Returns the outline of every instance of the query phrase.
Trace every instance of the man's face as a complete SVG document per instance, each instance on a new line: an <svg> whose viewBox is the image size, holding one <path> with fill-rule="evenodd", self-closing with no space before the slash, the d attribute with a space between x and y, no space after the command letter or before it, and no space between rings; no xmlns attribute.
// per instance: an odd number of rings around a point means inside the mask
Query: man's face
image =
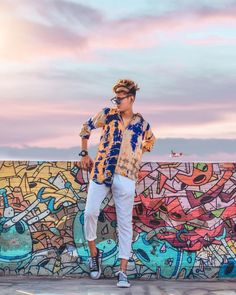
<svg viewBox="0 0 236 295"><path fill-rule="evenodd" d="M126 111L132 108L133 103L134 99L134 96L132 94L128 94L125 92L118 92L120 93L116 93L117 100L118 99L120 99L120 104L117 104L117 106L118 110L122 111Z"/></svg>

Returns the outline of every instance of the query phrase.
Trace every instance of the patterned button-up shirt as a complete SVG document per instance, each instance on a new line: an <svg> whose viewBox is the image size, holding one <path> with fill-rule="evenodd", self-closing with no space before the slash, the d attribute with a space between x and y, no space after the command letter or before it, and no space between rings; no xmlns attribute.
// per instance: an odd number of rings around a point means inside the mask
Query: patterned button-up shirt
<svg viewBox="0 0 236 295"><path fill-rule="evenodd" d="M120 174L136 181L138 180L138 172L139 172L143 148L150 152L156 139L152 131L149 123L144 119L140 113L136 113L125 128L122 117L119 110L115 107L111 108L104 108L94 116L89 118L83 125L79 135L83 138L89 139L91 130L101 127L103 128L96 156L90 175L90 179L99 184L103 183L108 186L112 186L114 172Z"/></svg>

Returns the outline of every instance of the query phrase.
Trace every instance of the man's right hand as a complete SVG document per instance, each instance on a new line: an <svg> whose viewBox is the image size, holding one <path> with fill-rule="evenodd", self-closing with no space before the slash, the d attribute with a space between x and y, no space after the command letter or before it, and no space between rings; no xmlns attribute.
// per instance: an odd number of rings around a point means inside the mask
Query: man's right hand
<svg viewBox="0 0 236 295"><path fill-rule="evenodd" d="M81 160L77 162L75 162L75 165L80 168L84 170L88 170L91 171L93 165L93 161L91 157L89 155L85 155L87 156L81 157Z"/></svg>

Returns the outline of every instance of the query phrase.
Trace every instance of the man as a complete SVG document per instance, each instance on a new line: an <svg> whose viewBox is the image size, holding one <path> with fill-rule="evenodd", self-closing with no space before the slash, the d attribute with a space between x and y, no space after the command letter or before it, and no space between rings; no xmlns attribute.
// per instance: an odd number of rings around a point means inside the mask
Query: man
<svg viewBox="0 0 236 295"><path fill-rule="evenodd" d="M138 178L142 153L146 151L150 152L156 139L152 131L149 123L144 119L140 113L133 113L133 106L136 96L136 92L140 88L131 80L121 79L113 87L113 91L117 95L110 100L117 106L111 108L107 107L104 108L94 116L88 119L83 125L80 134L82 141L82 150L79 155L83 158L76 165L83 169L91 170L84 217L84 224L85 234L90 250L90 277L97 280L101 274L102 251L96 247L95 240L96 239L97 223L101 203L111 189L115 205L117 218L119 247L120 269L116 274L118 277L117 287L130 287L126 272L128 261L131 255L131 249L133 233L132 230L132 216L135 193L135 185ZM99 127L103 128L96 157L94 163L88 154L87 148L91 130Z"/></svg>

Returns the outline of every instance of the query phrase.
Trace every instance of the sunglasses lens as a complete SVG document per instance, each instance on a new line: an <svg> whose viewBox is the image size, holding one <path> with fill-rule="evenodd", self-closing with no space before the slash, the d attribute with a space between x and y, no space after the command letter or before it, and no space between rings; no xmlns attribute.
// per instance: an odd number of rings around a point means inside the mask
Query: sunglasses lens
<svg viewBox="0 0 236 295"><path fill-rule="evenodd" d="M119 98L115 97L110 100L115 104L121 104L121 102L124 98L128 97L126 96L127 97Z"/></svg>
<svg viewBox="0 0 236 295"><path fill-rule="evenodd" d="M115 98L114 97L111 101L115 104L120 104L121 102L119 99Z"/></svg>

